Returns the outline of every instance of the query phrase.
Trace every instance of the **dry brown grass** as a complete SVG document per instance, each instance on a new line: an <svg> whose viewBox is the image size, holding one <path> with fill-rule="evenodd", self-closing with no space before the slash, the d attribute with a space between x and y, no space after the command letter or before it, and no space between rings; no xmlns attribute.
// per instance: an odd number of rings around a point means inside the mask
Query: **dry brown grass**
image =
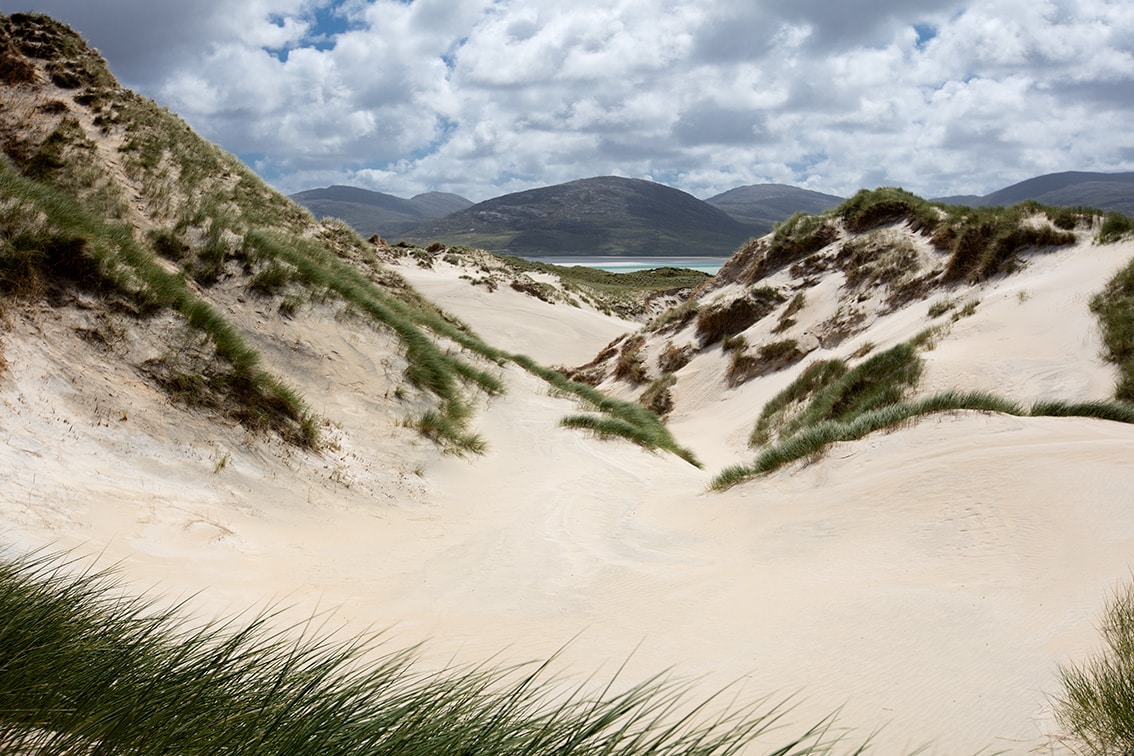
<svg viewBox="0 0 1134 756"><path fill-rule="evenodd" d="M765 317L784 301L785 297L776 290L767 286L751 289L743 296L721 305L701 305L696 322L696 331L702 348L715 344L727 335L740 333Z"/></svg>

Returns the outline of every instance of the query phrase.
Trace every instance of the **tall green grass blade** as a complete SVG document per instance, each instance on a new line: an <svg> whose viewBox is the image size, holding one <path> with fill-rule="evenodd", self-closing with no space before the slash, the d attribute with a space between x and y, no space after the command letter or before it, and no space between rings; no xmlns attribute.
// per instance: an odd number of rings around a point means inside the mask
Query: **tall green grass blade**
<svg viewBox="0 0 1134 756"><path fill-rule="evenodd" d="M22 559L0 558L0 749L11 754L318 754L322 756L386 754L443 756L475 754L736 754L758 738L769 739L784 712L784 705L728 705L717 697L687 704L686 688L660 675L616 693L614 678L597 693L586 683L569 690L549 675L549 663L511 667L478 666L419 672L415 650L383 651L377 635L336 642L315 623L275 629L278 615L266 611L240 624L230 620L193 627L185 618L184 607L165 609L125 596L113 573L85 571L57 556L40 553ZM825 753L833 743L827 720L791 739L775 753Z"/></svg>

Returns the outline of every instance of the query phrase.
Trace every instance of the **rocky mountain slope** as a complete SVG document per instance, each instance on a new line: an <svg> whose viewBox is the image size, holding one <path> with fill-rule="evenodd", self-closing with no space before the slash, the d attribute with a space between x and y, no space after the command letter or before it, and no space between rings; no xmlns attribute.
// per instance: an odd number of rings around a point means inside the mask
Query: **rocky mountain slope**
<svg viewBox="0 0 1134 756"><path fill-rule="evenodd" d="M650 235L630 230L641 221L655 224L667 211L654 212L653 222L643 208L651 202L674 200L654 192L650 198L643 198L631 214L643 213L642 219L624 215L625 208L618 197L611 179L596 178L497 198L476 211L479 216L460 216L449 221L445 216L465 210L473 204L455 195L431 193L406 200L389 195L351 187L331 187L300 192L291 197L320 217L338 217L364 236L379 234L397 240L403 235L423 244L439 241L525 256L574 253L580 245L595 244L595 254L671 254L649 252ZM1030 200L1051 206L1134 213L1134 173L1067 172L1036 177L983 196L965 195L937 198L937 202L975 207L1006 207ZM739 187L704 200L744 226L749 236L764 235L796 213L819 214L839 206L845 198L781 184L762 184ZM687 208L671 218L673 237L691 239L678 226L684 222L702 223L701 217ZM688 229L695 235L686 254L700 254L706 239L713 243L704 226ZM576 218L563 211L564 196L588 184L591 189L571 196ZM423 224L426 218L437 222ZM728 254L728 249L713 254Z"/></svg>

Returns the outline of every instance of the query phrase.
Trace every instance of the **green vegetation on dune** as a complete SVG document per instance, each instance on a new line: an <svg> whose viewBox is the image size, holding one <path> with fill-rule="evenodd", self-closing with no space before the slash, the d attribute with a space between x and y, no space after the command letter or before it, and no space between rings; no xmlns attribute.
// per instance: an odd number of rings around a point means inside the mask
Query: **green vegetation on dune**
<svg viewBox="0 0 1134 756"><path fill-rule="evenodd" d="M795 461L815 457L835 443L855 440L875 431L892 428L936 412L971 410L1019 415L1088 417L1129 423L1134 420L1134 374L1134 267L1134 263L1118 273L1090 305L1101 321L1106 358L1121 367L1115 402L1041 401L1028 408L989 393L953 391L907 400L905 396L916 387L921 369L919 348L931 348L940 327L925 331L914 339L851 367L841 360L820 361L808 366L790 386L767 402L750 438L750 445L763 447L753 463L730 467L718 475L710 485L718 490L773 471ZM1049 208L1030 201L1010 208L970 208L934 204L900 189L862 190L830 213L819 216L796 216L779 226L757 260L756 272L762 275L799 260L831 244L838 235L832 220L840 218L846 231L862 235L888 224L905 223L914 231L927 235L935 247L950 254L940 280L978 282L1012 269L1020 252L1071 244L1077 239L1072 229L1091 227L1102 214L1096 211ZM844 243L840 256L849 285L863 275L868 282L881 273L872 256L876 253L858 237ZM1103 224L1098 241L1113 241L1130 231L1125 219L1110 213ZM944 299L930 307L930 317L939 317L958 304ZM953 315L954 320L973 314L978 303L972 300ZM725 315L725 311L707 312L702 307L698 321Z"/></svg>
<svg viewBox="0 0 1134 756"><path fill-rule="evenodd" d="M1134 402L1134 260L1122 269L1110 280L1105 288L1090 301L1090 308L1098 319L1101 327L1105 359L1119 367L1119 375L1114 396L1121 401Z"/></svg>
<svg viewBox="0 0 1134 756"><path fill-rule="evenodd" d="M1074 244L1077 239L1074 233L1047 225L1033 225L1027 222L1031 216L1043 210L1026 203L1007 210L984 209L963 213L954 223L939 230L951 254L944 276L945 281L966 280L972 282L984 280L994 275L1011 270L1019 253L1024 250L1049 248Z"/></svg>
<svg viewBox="0 0 1134 756"><path fill-rule="evenodd" d="M549 383L554 389L580 400L590 409L607 417L598 417L594 415L574 415L564 419L563 426L589 430L602 437L622 437L640 445L647 449L668 451L697 467L702 467L693 452L679 445L657 414L637 403L613 399L603 394L590 385L571 380L558 371L541 366L525 355L511 355L510 360Z"/></svg>
<svg viewBox="0 0 1134 756"><path fill-rule="evenodd" d="M878 430L891 429L934 413L965 410L1011 414L1026 414L1017 405L987 392L944 392L913 401L900 401L850 415L841 420L824 420L808 425L764 448L751 464L730 467L720 473L711 483L713 490L721 490L745 481L777 470L793 462L818 456L836 443L858 440Z"/></svg>
<svg viewBox="0 0 1134 756"><path fill-rule="evenodd" d="M111 225L90 216L80 204L43 184L20 176L9 166L0 161L0 195L6 199L4 217L7 233L0 233L0 284L7 293L17 295L40 294L61 271L82 271L80 284L107 287L133 301L141 311L169 307L180 313L190 327L207 335L227 369L220 372L209 371L202 376L201 388L214 388L226 396L225 410L252 427L272 427L304 445L315 445L318 436L314 418L298 395L277 378L259 368L259 355L212 306L192 293L182 279L158 266L151 253L136 242L132 230L123 224ZM29 225L28 216L39 220Z"/></svg>
<svg viewBox="0 0 1134 756"><path fill-rule="evenodd" d="M959 281L978 282L1012 269L1022 252L1073 244L1077 238L1072 231L1081 225L1088 226L1102 214L1097 211L1047 207L1029 201L1008 208L951 206L926 200L900 188L884 187L873 190L861 190L834 210L818 215L797 214L776 226L770 239L764 243L764 252L754 279L768 275L789 264L802 260L839 239L840 234L836 219L849 234L865 234L886 225L904 223L913 231L928 237L936 248L949 254L942 280L946 282ZM1047 222L1034 222L1037 217Z"/></svg>
<svg viewBox="0 0 1134 756"><path fill-rule="evenodd" d="M1030 201L1007 208L950 206L925 200L901 189L885 187L877 190L862 190L834 211L852 232L861 233L885 224L904 222L913 230L928 236L935 247L950 254L942 280L977 282L1012 269L1019 254L1025 250L1057 247L1074 243L1077 238L1071 231L1080 220L1079 215L1064 208L1049 208ZM1089 223L1094 216L1093 211L1083 211L1083 221ZM1033 223L1035 216L1043 217L1048 223Z"/></svg>
<svg viewBox="0 0 1134 756"><path fill-rule="evenodd" d="M317 626L274 627L280 616L267 611L247 621L189 625L182 607L160 609L146 601L126 597L112 574L84 571L61 558L42 555L0 561L0 751L24 754L278 754L429 754L734 754L758 737L767 739L783 713L781 707L729 706L722 698L690 703L682 686L659 676L615 693L614 680L596 693L589 682L574 688L549 676L549 663L499 667L484 665L429 672L419 670L415 650L387 652L376 635L337 642ZM829 752L828 720L787 741L776 754Z"/></svg>
<svg viewBox="0 0 1134 756"><path fill-rule="evenodd" d="M586 428L604 436L620 436L649 449L668 450L697 465L692 453L678 445L656 414L632 402L615 401L587 385L571 381L557 371L540 365L526 356L511 354L493 348L425 303L412 303L386 294L358 270L301 238L285 239L261 232L250 232L245 240L254 253L285 261L297 268L301 278L310 284L331 289L397 334L407 349L408 374L412 382L442 399L441 411L427 411L415 424L426 435L447 444L452 450L480 452L485 447L481 439L465 430L471 413L467 400L457 391L457 379L473 384L492 395L504 389L499 378L441 349L423 333L427 330L495 363L512 362L551 384L555 389L580 400L606 418L591 416L585 421L573 416L562 421L566 427Z"/></svg>
<svg viewBox="0 0 1134 756"><path fill-rule="evenodd" d="M942 216L939 209L931 202L899 188L883 187L875 190L861 190L838 207L834 213L843 219L849 231L860 233L887 224L904 221L914 230L932 234L937 228Z"/></svg>
<svg viewBox="0 0 1134 756"><path fill-rule="evenodd" d="M1063 690L1055 701L1056 718L1078 753L1103 755L1134 753L1134 587L1128 586L1116 594L1108 606L1101 628L1105 647L1084 664L1061 666L1059 672Z"/></svg>
<svg viewBox="0 0 1134 756"><path fill-rule="evenodd" d="M428 411L418 420L418 427L425 435L444 444L453 451L478 451L483 449L483 440L465 430L470 414L467 400L458 389L458 381L471 383L490 394L502 393L504 385L499 378L441 349L422 329L429 329L476 353L498 361L503 355L432 311L392 296L361 273L313 242L297 237L285 238L278 234L257 230L246 233L245 244L253 256L285 262L295 268L299 277L310 286L323 287L334 292L395 333L406 350L407 368L405 373L413 385L436 396L441 402L441 411Z"/></svg>
<svg viewBox="0 0 1134 756"><path fill-rule="evenodd" d="M1111 243L1134 234L1134 220L1116 212L1106 214L1099 232L1098 239L1099 243Z"/></svg>
<svg viewBox="0 0 1134 756"><path fill-rule="evenodd" d="M714 490L722 490L774 471L796 461L816 458L836 443L858 440L876 431L897 428L936 413L963 411L990 412L1017 416L1050 417L1084 417L1134 424L1134 406L1121 402L1095 401L1086 402L1038 401L1029 408L989 392L946 391L916 398L906 398L917 385L923 366L914 342L904 343L868 358L852 368L840 360L818 361L805 368L791 384L767 402L748 441L761 449L753 462L725 468L709 485Z"/></svg>

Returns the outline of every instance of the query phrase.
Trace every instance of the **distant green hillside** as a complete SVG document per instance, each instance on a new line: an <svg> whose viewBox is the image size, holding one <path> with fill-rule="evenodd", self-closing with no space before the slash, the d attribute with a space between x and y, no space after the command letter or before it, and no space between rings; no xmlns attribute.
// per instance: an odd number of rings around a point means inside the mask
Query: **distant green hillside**
<svg viewBox="0 0 1134 756"><path fill-rule="evenodd" d="M672 255L727 256L758 231L717 208L682 191L649 181L616 177L596 177L516 193L482 202L465 210L419 226L405 234L406 239L417 242L441 241L447 244L477 247L517 256L576 255L668 256Z"/></svg>

